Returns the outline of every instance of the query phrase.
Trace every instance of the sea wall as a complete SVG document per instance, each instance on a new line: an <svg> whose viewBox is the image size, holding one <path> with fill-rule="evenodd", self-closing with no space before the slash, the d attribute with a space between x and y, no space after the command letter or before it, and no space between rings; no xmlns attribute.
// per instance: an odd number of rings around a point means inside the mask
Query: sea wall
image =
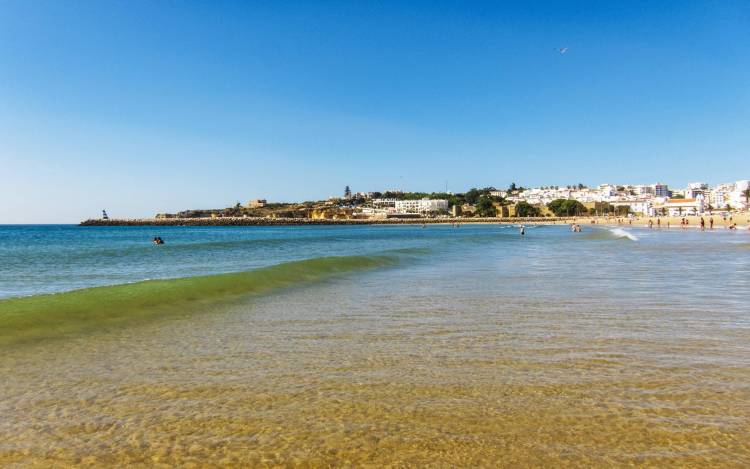
<svg viewBox="0 0 750 469"><path fill-rule="evenodd" d="M147 226L151 225L158 226L277 226L300 225L364 225L385 224L389 225L410 224L493 223L550 223L568 221L568 219L558 218L520 218L516 219L500 218L412 218L398 219L394 218L384 219L320 219L298 218L264 218L242 217L221 217L219 218L159 218L131 219L91 219L81 222L79 226Z"/></svg>

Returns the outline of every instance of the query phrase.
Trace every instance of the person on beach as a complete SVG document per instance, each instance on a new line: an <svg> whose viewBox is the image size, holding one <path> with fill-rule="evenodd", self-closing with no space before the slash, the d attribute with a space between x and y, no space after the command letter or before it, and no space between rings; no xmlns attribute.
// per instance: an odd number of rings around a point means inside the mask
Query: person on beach
<svg viewBox="0 0 750 469"><path fill-rule="evenodd" d="M661 222L659 217L657 220L657 228L660 229L661 227Z"/></svg>
<svg viewBox="0 0 750 469"><path fill-rule="evenodd" d="M712 230L713 230L714 221L712 216L711 218L710 216L709 221L709 229Z"/></svg>
<svg viewBox="0 0 750 469"><path fill-rule="evenodd" d="M701 231L705 231L705 221L703 217L701 217L700 222L700 227Z"/></svg>
<svg viewBox="0 0 750 469"><path fill-rule="evenodd" d="M653 221L650 219L649 218L648 225L649 229L652 229L653 227Z"/></svg>

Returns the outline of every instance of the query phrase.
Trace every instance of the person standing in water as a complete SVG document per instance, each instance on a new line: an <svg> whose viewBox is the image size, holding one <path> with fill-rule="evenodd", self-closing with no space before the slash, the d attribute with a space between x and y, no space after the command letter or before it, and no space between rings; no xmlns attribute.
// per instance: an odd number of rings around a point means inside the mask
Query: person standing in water
<svg viewBox="0 0 750 469"><path fill-rule="evenodd" d="M525 235L525 226L523 225L521 225L520 230L520 235L523 236Z"/></svg>
<svg viewBox="0 0 750 469"><path fill-rule="evenodd" d="M700 227L701 231L705 231L705 221L703 217L701 217L700 220Z"/></svg>

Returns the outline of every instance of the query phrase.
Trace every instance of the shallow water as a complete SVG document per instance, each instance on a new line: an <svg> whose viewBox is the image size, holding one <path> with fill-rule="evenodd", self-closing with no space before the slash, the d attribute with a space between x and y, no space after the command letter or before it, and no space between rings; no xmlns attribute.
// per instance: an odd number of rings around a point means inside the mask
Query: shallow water
<svg viewBox="0 0 750 469"><path fill-rule="evenodd" d="M465 226L459 227L380 227L288 228L275 230L216 229L225 244L188 262L180 256L168 257L174 265L120 271L127 281L177 276L186 271L205 274L249 268L320 256L388 256L396 261L273 288L260 295L235 293L227 299L188 305L183 313L5 347L0 356L0 465L224 465L381 466L393 465L543 467L635 465L659 467L742 467L750 464L750 333L748 236L744 234L626 229L627 236L606 229L574 234L561 227L530 228L522 239L513 227ZM291 238L297 247L254 248L242 243L250 237ZM101 284L99 276L89 284L73 275L65 284L37 280L38 292ZM26 276L41 275L33 261ZM123 254L118 262L129 266L130 254ZM309 237L311 249L297 239ZM210 243L211 229L201 234ZM127 239L127 228L116 235Z"/></svg>

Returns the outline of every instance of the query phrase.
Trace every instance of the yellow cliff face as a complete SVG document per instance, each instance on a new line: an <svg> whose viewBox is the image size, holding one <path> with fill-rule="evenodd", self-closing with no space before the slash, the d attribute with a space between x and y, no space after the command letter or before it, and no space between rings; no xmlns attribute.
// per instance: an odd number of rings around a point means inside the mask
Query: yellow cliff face
<svg viewBox="0 0 750 469"><path fill-rule="evenodd" d="M323 209L313 209L311 213L310 218L316 220L321 220L325 219L332 220L348 219L352 218L353 214L353 209L331 208L325 208Z"/></svg>

